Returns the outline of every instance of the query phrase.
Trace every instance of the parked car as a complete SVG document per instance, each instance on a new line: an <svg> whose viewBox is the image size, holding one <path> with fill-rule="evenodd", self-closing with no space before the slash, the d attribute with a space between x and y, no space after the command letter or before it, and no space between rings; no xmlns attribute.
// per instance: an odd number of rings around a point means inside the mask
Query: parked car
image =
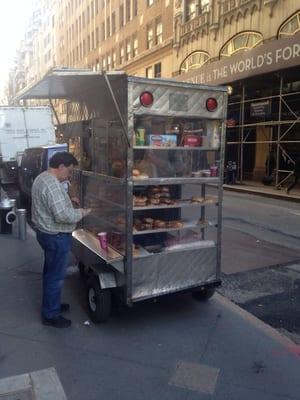
<svg viewBox="0 0 300 400"><path fill-rule="evenodd" d="M22 156L18 179L20 195L21 202L26 202L30 201L31 197L31 190L33 182L37 175L44 171L48 169L49 165L49 161L55 153L64 151L68 151L68 147L66 143L62 144L58 144L46 146L37 147L25 149L25 150Z"/></svg>

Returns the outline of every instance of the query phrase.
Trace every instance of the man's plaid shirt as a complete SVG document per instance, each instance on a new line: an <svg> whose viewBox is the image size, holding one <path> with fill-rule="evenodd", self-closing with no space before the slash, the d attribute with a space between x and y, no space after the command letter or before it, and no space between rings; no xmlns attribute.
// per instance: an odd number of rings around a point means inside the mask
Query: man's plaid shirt
<svg viewBox="0 0 300 400"><path fill-rule="evenodd" d="M36 228L47 233L72 232L75 228L78 221L82 219L83 214L81 209L74 209L72 203L68 194L55 176L46 171L36 177L33 183L32 190L32 220Z"/></svg>

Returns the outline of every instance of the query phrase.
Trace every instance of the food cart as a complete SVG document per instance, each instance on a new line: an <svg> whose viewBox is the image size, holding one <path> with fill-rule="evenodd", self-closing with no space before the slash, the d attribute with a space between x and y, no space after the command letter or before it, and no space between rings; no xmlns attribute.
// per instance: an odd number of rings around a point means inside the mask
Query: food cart
<svg viewBox="0 0 300 400"><path fill-rule="evenodd" d="M97 72L65 69L51 71L39 82L22 94L22 98L63 99L67 110L66 119L63 124L64 137L69 143L69 148L79 160L79 166L74 177L73 187L78 190L83 207L88 207L93 210L80 224L73 234L73 251L78 260L81 273L86 279L87 302L92 320L96 322L106 321L111 312L113 295L128 305L148 299L180 292L191 292L196 299L205 300L212 296L216 286L220 285L222 190L226 110L227 106L227 88L200 85L161 79L150 79L128 76L122 72ZM98 232L105 232L108 243L107 248L99 243Z"/></svg>

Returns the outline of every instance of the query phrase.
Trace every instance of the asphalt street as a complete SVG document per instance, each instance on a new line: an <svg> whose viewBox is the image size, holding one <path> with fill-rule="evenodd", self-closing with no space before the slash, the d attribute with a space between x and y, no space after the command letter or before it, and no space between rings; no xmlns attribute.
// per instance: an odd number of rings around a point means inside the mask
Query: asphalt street
<svg viewBox="0 0 300 400"><path fill-rule="evenodd" d="M218 291L243 308L272 326L296 342L300 343L300 209L299 203L290 202L246 194L241 194L224 191L223 223L223 243L222 286Z"/></svg>

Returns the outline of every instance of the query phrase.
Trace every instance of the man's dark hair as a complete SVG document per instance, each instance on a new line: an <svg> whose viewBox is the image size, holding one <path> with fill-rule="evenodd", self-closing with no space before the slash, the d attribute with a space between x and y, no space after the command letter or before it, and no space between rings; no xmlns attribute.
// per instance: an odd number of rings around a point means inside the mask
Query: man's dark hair
<svg viewBox="0 0 300 400"><path fill-rule="evenodd" d="M78 165L78 161L77 160L71 153L67 152L56 152L51 158L49 162L49 166L52 168L57 168L61 165L65 165L63 166L68 167L71 165L75 165L74 166Z"/></svg>

